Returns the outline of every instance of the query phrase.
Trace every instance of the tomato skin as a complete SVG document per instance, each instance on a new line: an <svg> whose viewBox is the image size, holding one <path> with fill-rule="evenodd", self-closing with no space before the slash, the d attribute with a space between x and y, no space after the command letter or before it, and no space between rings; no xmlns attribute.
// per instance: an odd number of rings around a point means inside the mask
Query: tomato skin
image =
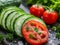
<svg viewBox="0 0 60 45"><path fill-rule="evenodd" d="M33 43L33 45L34 45L34 44ZM36 45L36 44L35 43L35 45Z"/></svg>
<svg viewBox="0 0 60 45"><path fill-rule="evenodd" d="M47 24L51 24L56 23L56 22L58 18L58 13L54 11L51 12L45 11L43 15L43 19L46 23Z"/></svg>
<svg viewBox="0 0 60 45"><path fill-rule="evenodd" d="M34 16L41 17L43 15L44 11L44 7L42 6L32 5L30 8L30 13L34 15Z"/></svg>
<svg viewBox="0 0 60 45"><path fill-rule="evenodd" d="M38 23L34 21L32 21L33 20L30 21L23 26L23 28L22 28L22 34L23 34L23 36L27 42L34 45L38 45L45 43L48 41L48 29L46 28L46 26L43 25L44 25L38 22ZM42 39L41 38L39 38L40 37L40 35L38 36L39 40L33 40L33 39L29 38L29 34L36 34L35 31L33 30L31 32L27 32L25 28L26 25L28 25L30 22L33 22L37 24L35 26L37 26L38 25L40 27L41 25L42 31L46 31L44 33L46 37ZM39 29L40 29L40 28ZM46 32L46 33L45 33Z"/></svg>

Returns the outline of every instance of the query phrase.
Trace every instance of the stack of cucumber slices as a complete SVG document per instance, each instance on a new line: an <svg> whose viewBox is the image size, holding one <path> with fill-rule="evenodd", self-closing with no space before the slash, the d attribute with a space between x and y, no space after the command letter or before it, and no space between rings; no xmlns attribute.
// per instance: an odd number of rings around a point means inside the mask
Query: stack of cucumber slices
<svg viewBox="0 0 60 45"><path fill-rule="evenodd" d="M23 10L17 7L11 7L13 6L9 7L8 7L3 10L0 16L0 25L5 29L8 31L16 33L18 36L23 37L22 34L21 30L22 30L23 25L30 20L34 20L39 22L46 26L45 24L41 19L34 16L30 14L25 13Z"/></svg>

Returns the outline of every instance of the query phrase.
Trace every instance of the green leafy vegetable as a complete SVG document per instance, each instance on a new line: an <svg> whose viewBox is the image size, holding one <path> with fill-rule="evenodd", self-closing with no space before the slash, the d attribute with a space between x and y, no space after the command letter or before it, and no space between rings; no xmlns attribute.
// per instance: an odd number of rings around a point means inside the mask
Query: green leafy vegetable
<svg viewBox="0 0 60 45"><path fill-rule="evenodd" d="M52 30L55 31L57 30L55 25L54 27L53 25Z"/></svg>
<svg viewBox="0 0 60 45"><path fill-rule="evenodd" d="M58 38L60 38L60 33L56 33L56 38L60 39Z"/></svg>
<svg viewBox="0 0 60 45"><path fill-rule="evenodd" d="M13 38L13 34L7 33L6 38L7 41L12 41L14 37Z"/></svg>
<svg viewBox="0 0 60 45"><path fill-rule="evenodd" d="M58 26L53 26L51 29L56 32L60 32L60 24L56 25Z"/></svg>
<svg viewBox="0 0 60 45"><path fill-rule="evenodd" d="M26 5L31 6L31 5L36 3L37 0L26 0Z"/></svg>
<svg viewBox="0 0 60 45"><path fill-rule="evenodd" d="M56 26L58 31L59 29L60 31L60 24L59 24Z"/></svg>
<svg viewBox="0 0 60 45"><path fill-rule="evenodd" d="M51 6L49 5L53 3L49 0L29 0L31 1L27 0L26 1L26 3L29 7L29 5L38 4L46 5Z"/></svg>

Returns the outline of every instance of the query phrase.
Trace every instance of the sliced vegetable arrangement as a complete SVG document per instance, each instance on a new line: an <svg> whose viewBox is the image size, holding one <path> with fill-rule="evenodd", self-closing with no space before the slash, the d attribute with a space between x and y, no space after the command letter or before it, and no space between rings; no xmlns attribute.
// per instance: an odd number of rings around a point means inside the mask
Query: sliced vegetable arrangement
<svg viewBox="0 0 60 45"><path fill-rule="evenodd" d="M20 37L22 38L23 36L27 42L31 44L36 44L37 45L38 44L42 44L47 42L48 40L48 30L45 24L42 20L43 19L40 19L30 14L26 14L23 10L18 8L14 6L14 8L13 6L6 8L2 11L2 12L0 16L0 25L5 29L8 31L13 32L11 33L15 33ZM11 39L12 37L11 38L9 37L7 38Z"/></svg>
<svg viewBox="0 0 60 45"><path fill-rule="evenodd" d="M46 24L48 24L50 27L53 26L52 28L52 30L54 30L55 33L56 33L55 35L59 38L60 36L57 36L58 33L60 35L60 27L59 24L60 24L60 9L59 8L60 8L60 0L30 0L30 1L26 0L26 5L30 7L30 13L33 14L35 16L43 19ZM49 28L49 29L51 29ZM31 7L30 6L31 6ZM55 25L54 24L55 24ZM54 25L54 26L53 25Z"/></svg>
<svg viewBox="0 0 60 45"><path fill-rule="evenodd" d="M42 18L47 25L49 25L49 30L50 28L52 32L53 31L57 34L55 34L58 39L60 36L60 0L28 0L30 1L26 0L26 6L29 6L30 10L30 13L37 17ZM41 13L44 8L44 13L43 11L42 15L41 17ZM44 7L42 9L39 7ZM39 10L39 11L38 12L38 10ZM38 14L39 14L39 15L38 16ZM52 28L51 29L51 27L52 27Z"/></svg>
<svg viewBox="0 0 60 45"><path fill-rule="evenodd" d="M55 41L55 38L57 40L58 39L59 41L60 37L60 0L23 0L27 2L25 3L23 2L24 5L29 7L30 14L28 14L23 10L20 8L17 7L21 4L22 0L0 0L0 13L1 11L0 16L0 26L5 29L6 32L9 32L5 34L5 33L2 34L1 32L0 37L0 43L3 42L4 42L4 37L7 41L12 42L14 40L15 36L18 37L18 41L20 37L22 40L24 38L26 42L28 42L28 44L25 44L28 45L29 44L30 45L43 45L47 42L50 43L50 39L51 37L51 41L53 37ZM51 32L51 36L50 38L50 34ZM49 45L48 43L47 45ZM52 43L51 45L53 45ZM53 33L55 34L52 34Z"/></svg>

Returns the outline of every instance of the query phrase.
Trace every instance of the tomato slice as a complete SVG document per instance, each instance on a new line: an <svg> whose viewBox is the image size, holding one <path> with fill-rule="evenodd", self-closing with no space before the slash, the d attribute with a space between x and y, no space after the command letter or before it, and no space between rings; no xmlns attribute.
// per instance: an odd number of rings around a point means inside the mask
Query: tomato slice
<svg viewBox="0 0 60 45"><path fill-rule="evenodd" d="M47 27L42 24L39 22L32 20L31 20L27 22L23 25L22 30L22 32L23 36L28 43L36 45L41 44L42 44L48 41L48 31Z"/></svg>

